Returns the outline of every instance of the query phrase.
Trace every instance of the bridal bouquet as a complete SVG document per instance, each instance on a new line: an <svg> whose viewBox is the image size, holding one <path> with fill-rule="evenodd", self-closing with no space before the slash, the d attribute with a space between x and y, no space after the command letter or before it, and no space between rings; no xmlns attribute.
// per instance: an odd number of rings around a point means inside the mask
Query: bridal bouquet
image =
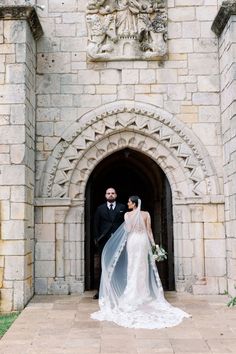
<svg viewBox="0 0 236 354"><path fill-rule="evenodd" d="M167 253L163 247L156 244L152 246L152 251L154 260L158 262L163 261L166 259L167 259Z"/></svg>

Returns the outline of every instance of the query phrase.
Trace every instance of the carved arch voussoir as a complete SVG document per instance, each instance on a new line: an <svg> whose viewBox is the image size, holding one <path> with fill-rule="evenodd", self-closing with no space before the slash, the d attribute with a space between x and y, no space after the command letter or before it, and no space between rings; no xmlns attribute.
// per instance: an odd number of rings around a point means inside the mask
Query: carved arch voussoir
<svg viewBox="0 0 236 354"><path fill-rule="evenodd" d="M78 185L81 189L86 183L87 177L91 173L97 162L102 160L106 155L126 147L130 147L146 154L153 158L163 170L176 189L176 193L183 196L210 195L219 193L218 179L212 162L204 146L191 130L167 112L149 104L139 102L123 101L117 101L100 107L87 113L66 130L48 160L41 182L41 196L50 197L62 197L69 196L73 197L78 194ZM171 159L176 162L172 164L165 162ZM80 175L76 182L74 177ZM164 151L160 152L161 146Z"/></svg>

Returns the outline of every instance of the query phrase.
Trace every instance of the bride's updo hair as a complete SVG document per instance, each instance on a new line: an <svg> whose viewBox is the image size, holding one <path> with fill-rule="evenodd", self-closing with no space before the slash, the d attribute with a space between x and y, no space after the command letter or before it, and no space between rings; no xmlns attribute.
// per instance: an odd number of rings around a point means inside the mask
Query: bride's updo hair
<svg viewBox="0 0 236 354"><path fill-rule="evenodd" d="M132 203L134 203L137 208L139 203L140 198L137 196L130 196L129 199Z"/></svg>

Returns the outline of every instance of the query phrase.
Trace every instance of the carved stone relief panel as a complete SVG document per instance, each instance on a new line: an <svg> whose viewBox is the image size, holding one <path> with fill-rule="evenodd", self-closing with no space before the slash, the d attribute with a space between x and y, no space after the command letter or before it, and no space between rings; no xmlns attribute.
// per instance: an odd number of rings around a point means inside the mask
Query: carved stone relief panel
<svg viewBox="0 0 236 354"><path fill-rule="evenodd" d="M167 11L166 0L88 0L86 20L88 29L88 45L87 49L88 59L92 61L138 60L152 60L163 59L167 52Z"/></svg>

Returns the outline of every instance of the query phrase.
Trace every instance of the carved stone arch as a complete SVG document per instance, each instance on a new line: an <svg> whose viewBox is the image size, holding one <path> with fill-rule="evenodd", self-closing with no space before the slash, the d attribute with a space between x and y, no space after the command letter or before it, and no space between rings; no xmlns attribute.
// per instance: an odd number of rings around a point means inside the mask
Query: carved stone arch
<svg viewBox="0 0 236 354"><path fill-rule="evenodd" d="M68 197L83 199L87 182L91 173L94 169L103 159L117 151L127 148L139 151L153 159L162 169L165 173L169 181L174 197L192 196L191 191L194 188L193 181L187 179L184 169L183 162L180 166L178 159L166 148L164 144L157 142L154 138L149 136L144 133L137 130L121 130L110 134L96 143L86 151L73 170L70 181L64 184L65 190L58 190L59 193L68 191Z"/></svg>
<svg viewBox="0 0 236 354"><path fill-rule="evenodd" d="M95 166L96 162L116 150L128 147L138 150L148 155L156 161L166 174L174 190L174 195L181 197L213 195L220 194L216 171L207 151L201 142L187 126L165 111L152 105L140 102L124 101L119 101L107 104L87 113L81 117L65 131L60 141L53 151L47 162L41 182L40 196L49 197L74 197L82 193L78 186L84 186L88 176Z"/></svg>

